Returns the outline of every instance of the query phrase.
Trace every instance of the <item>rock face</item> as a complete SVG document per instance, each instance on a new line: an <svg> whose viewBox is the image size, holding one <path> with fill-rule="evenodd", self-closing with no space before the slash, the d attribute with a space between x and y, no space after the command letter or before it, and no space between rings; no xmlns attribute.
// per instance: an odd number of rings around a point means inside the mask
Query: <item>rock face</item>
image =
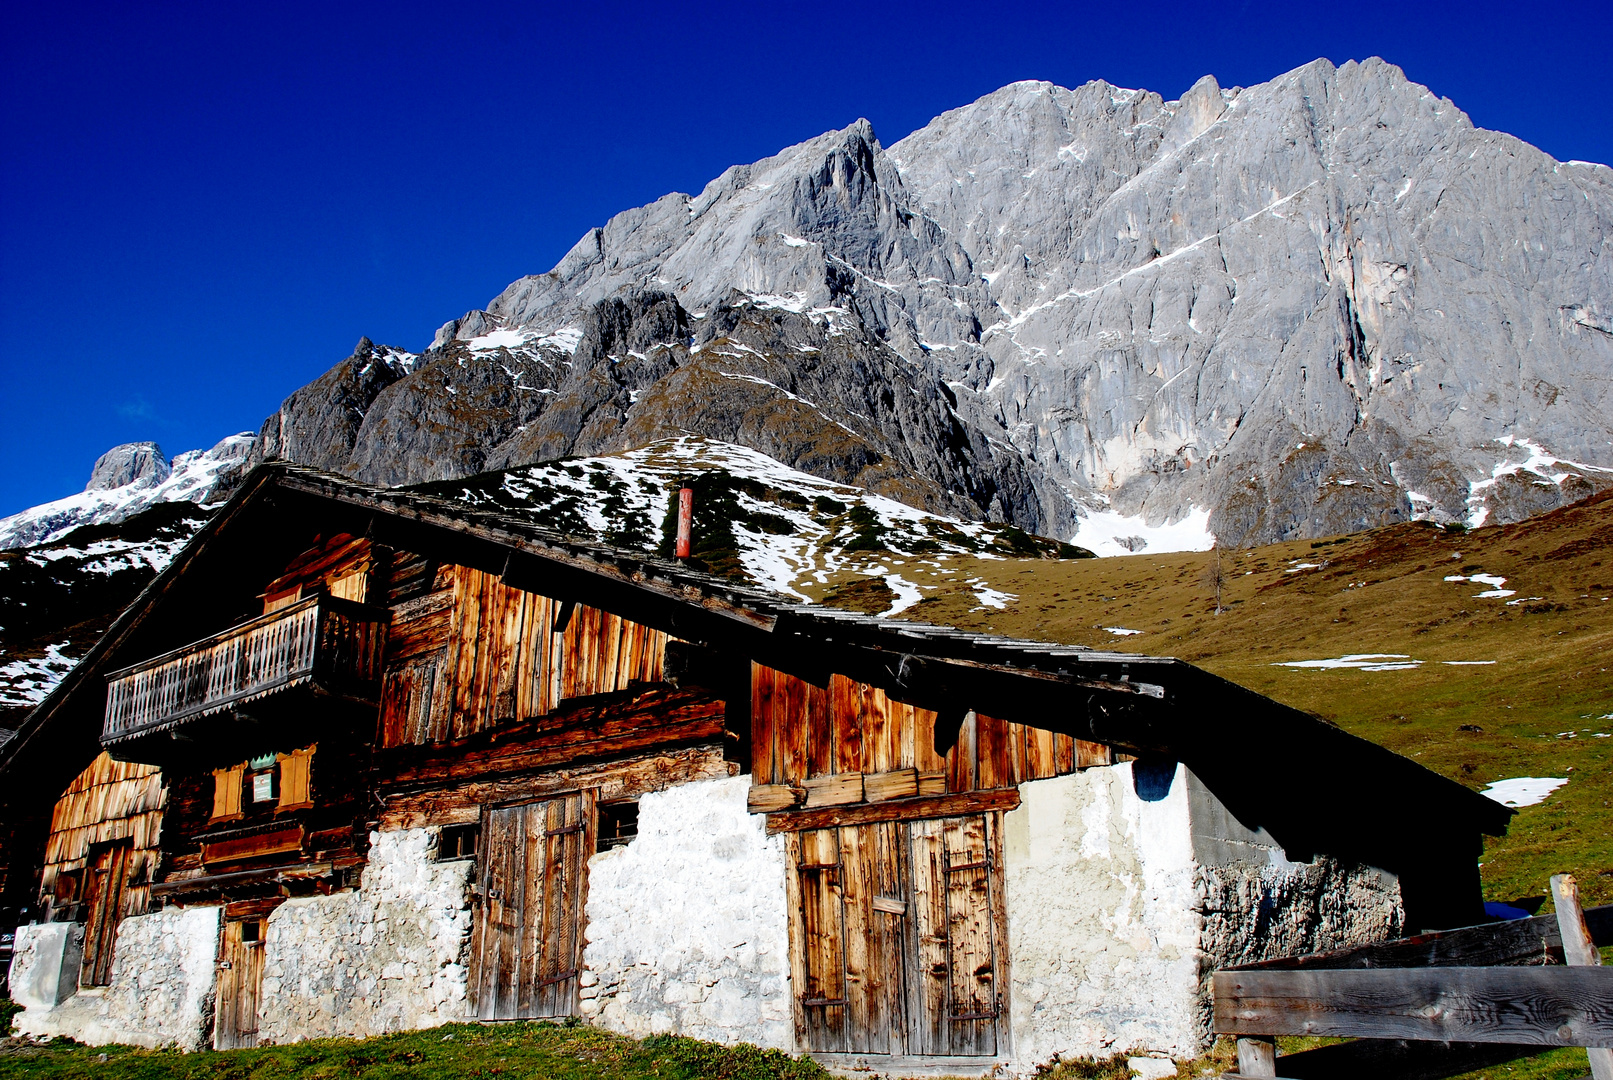
<svg viewBox="0 0 1613 1080"><path fill-rule="evenodd" d="M106 491L138 483L150 485L167 479L171 471L171 464L156 442L135 442L114 447L99 458L93 467L86 491Z"/></svg>
<svg viewBox="0 0 1613 1080"><path fill-rule="evenodd" d="M82 526L116 524L162 503L191 503L210 507L224 501L243 477L257 445L250 432L224 438L212 448L179 454L170 462L155 442L130 443L114 447L96 461L86 488L81 493L35 507L0 520L0 551L49 543Z"/></svg>
<svg viewBox="0 0 1613 1080"><path fill-rule="evenodd" d="M254 454L286 456L387 484L442 479L548 457L623 448L658 434L687 432L746 444L827 479L865 484L931 508L1006 519L1031 530L1067 534L1075 516L1101 510L1156 526L1204 509L1224 544L1346 532L1416 516L1473 522L1515 520L1613 483L1613 249L1613 169L1552 158L1508 135L1476 129L1462 112L1379 59L1336 67L1322 59L1257 87L1224 89L1207 75L1177 101L1096 81L1073 91L1045 83L1014 83L884 148L865 120L724 173L695 198L674 193L591 230L550 272L517 280L487 306L446 324L421 357L370 345L294 396L265 425Z"/></svg>

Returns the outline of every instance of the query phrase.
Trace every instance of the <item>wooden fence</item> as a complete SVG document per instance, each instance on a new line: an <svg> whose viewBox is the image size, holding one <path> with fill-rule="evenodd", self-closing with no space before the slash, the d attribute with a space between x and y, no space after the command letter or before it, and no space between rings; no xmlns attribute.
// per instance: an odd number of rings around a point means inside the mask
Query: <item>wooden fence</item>
<svg viewBox="0 0 1613 1080"><path fill-rule="evenodd" d="M331 596L316 596L238 625L222 633L108 674L108 691L102 741L108 744L224 711L276 691L308 683L329 682L332 686L360 688L379 685L386 612Z"/></svg>
<svg viewBox="0 0 1613 1080"><path fill-rule="evenodd" d="M1537 1054L1556 1046L1589 1047L1594 1080L1613 1080L1613 1026L1613 967L1601 967L1596 946L1613 944L1613 905L1581 912L1573 878L1559 875L1551 880L1558 915L1462 929L1331 953L1289 958L1218 972L1214 976L1214 1030L1238 1037L1238 1072L1228 1077L1314 1080L1376 1073L1408 1080L1433 1080ZM1276 1035L1337 1036L1360 1040L1276 1059Z"/></svg>

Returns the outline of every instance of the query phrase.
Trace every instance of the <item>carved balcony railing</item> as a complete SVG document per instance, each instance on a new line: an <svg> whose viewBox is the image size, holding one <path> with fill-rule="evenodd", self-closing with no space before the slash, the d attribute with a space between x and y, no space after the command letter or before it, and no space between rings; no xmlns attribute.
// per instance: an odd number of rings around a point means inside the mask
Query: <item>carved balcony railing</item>
<svg viewBox="0 0 1613 1080"><path fill-rule="evenodd" d="M233 711L298 688L368 703L377 701L388 612L334 597L316 596L238 625L219 634L109 674L102 744L110 746L173 729L202 718Z"/></svg>

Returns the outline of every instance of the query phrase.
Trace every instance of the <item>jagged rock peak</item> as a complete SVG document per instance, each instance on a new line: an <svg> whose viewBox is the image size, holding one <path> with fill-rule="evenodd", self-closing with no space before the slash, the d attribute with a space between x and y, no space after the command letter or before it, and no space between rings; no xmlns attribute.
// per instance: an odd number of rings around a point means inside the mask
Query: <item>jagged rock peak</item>
<svg viewBox="0 0 1613 1080"><path fill-rule="evenodd" d="M144 441L122 444L112 448L98 458L93 467L85 491L108 491L137 483L148 485L160 483L170 475L171 464L156 442Z"/></svg>
<svg viewBox="0 0 1613 1080"><path fill-rule="evenodd" d="M1097 80L1069 90L1047 82L1017 82L943 115L887 148L864 120L721 173L694 196L674 192L592 228L550 271L517 279L486 307L445 324L417 366L343 364L288 401L263 438L292 457L386 483L432 479L559 454L606 453L648 436L688 430L751 447L829 479L870 484L1050 532L1073 519L1115 521L1126 537L1192 518L1232 545L1340 533L1409 518L1510 521L1613 482L1613 247L1613 171L1558 161L1508 135L1476 129L1458 108L1378 58L1339 65L1320 59L1253 87L1225 89L1209 74L1174 99Z"/></svg>

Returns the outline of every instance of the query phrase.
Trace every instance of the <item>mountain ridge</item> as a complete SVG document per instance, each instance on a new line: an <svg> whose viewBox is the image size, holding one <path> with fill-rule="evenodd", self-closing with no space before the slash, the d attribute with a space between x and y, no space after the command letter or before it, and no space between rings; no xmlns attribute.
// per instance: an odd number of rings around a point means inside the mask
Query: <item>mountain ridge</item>
<svg viewBox="0 0 1613 1080"><path fill-rule="evenodd" d="M648 310L661 295L663 328L689 326L681 348L712 340L699 324L714 311L773 309L803 316L824 336L854 340L861 361L826 370L808 340L735 338L775 375L732 371L773 385L771 409L787 414L805 401L825 418L780 460L849 483L853 467L806 444L840 439L835 424L864 436L904 487L954 501L946 508L1067 537L1095 513L1158 525L1208 510L1214 535L1231 544L1345 532L1398 520L1516 520L1608 485L1613 354L1613 169L1555 161L1511 136L1475 128L1460 110L1376 59L1337 67L1320 60L1255 87L1224 89L1208 75L1176 101L1098 81L1073 89L1018 82L943 115L885 149L865 119L721 174L695 196L673 193L589 231L550 271L517 279L487 305L446 323L412 370L377 394L381 418L359 420L350 451L261 435L260 449L383 482L420 482L568 454L623 451L643 432L686 431L767 450L766 439L671 388L686 361L674 334L624 328L667 351L651 366L590 333L607 301ZM871 370L889 387L910 386L952 429L922 461L887 454L910 434L897 421L850 408ZM333 411L306 397L287 406L308 427ZM432 431L413 446L407 425Z"/></svg>

